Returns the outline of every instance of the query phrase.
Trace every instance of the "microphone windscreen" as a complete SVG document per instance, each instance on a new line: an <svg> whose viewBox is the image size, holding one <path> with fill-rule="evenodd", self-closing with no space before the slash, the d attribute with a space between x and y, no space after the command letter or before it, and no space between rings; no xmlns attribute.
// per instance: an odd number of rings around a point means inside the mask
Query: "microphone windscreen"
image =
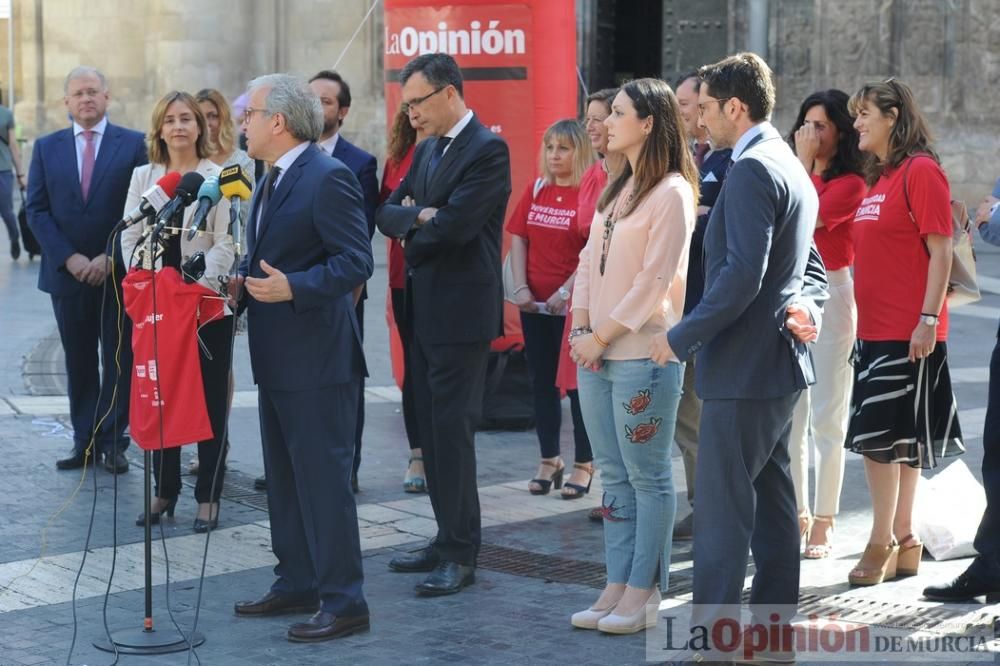
<svg viewBox="0 0 1000 666"><path fill-rule="evenodd" d="M183 175L176 189L176 196L182 197L186 205L192 203L195 199L198 191L205 179L202 175L194 171Z"/></svg>
<svg viewBox="0 0 1000 666"><path fill-rule="evenodd" d="M213 206L219 202L222 196L220 189L218 176L210 176L203 182L198 191L197 195L197 199L208 198Z"/></svg>
<svg viewBox="0 0 1000 666"><path fill-rule="evenodd" d="M157 181L157 185L164 191L168 199L172 199L175 195L177 187L181 180L181 173L174 171L166 174Z"/></svg>
<svg viewBox="0 0 1000 666"><path fill-rule="evenodd" d="M229 165L224 168L220 174L219 183L222 195L228 198L237 197L243 200L249 200L251 196L251 184L249 179L243 169L238 165Z"/></svg>

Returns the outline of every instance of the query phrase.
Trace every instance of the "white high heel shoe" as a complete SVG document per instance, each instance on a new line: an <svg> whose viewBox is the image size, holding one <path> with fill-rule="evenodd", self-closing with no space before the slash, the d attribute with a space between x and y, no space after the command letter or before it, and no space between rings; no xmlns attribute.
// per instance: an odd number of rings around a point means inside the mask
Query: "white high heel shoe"
<svg viewBox="0 0 1000 666"><path fill-rule="evenodd" d="M571 623L575 628L594 630L598 629L598 623L600 619L612 613L616 605L613 605L608 608L601 610L595 610L591 608L575 613L571 617Z"/></svg>
<svg viewBox="0 0 1000 666"><path fill-rule="evenodd" d="M647 601L636 613L626 616L615 613L608 614L597 621L597 628L600 632L615 634L632 634L656 626L659 606L662 600L658 587L654 588ZM647 610L650 605L654 606L651 620L647 616Z"/></svg>

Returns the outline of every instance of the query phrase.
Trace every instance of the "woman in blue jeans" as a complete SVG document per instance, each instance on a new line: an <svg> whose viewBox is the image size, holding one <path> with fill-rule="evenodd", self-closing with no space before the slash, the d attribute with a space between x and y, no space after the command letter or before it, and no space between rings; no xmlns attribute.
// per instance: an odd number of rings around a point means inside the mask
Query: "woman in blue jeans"
<svg viewBox="0 0 1000 666"><path fill-rule="evenodd" d="M598 216L580 259L575 285L571 355L578 366L579 394L586 427L602 477L607 586L591 608L574 614L570 622L576 627L618 634L635 633L653 625L647 621L646 605L658 606L661 598L655 585L658 569L661 589L666 590L675 502L670 455L684 369L676 360L660 368L649 356L650 341L677 323L683 313L689 243L696 216L698 177L673 92L659 79L641 79L627 83L613 100L611 115L604 121L609 129L608 149L627 158L625 166L604 191L597 205Z"/></svg>

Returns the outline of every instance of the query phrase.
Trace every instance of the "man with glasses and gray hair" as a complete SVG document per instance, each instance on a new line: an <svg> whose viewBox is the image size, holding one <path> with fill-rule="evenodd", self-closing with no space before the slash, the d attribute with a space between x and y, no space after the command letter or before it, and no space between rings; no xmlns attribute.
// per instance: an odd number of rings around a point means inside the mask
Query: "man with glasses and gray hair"
<svg viewBox="0 0 1000 666"><path fill-rule="evenodd" d="M131 326L121 313L121 280L125 273L119 244L114 242L115 280L104 290L112 266L105 252L112 229L123 214L133 169L148 162L143 134L111 124L105 114L110 96L105 76L94 67L78 66L69 73L64 83L64 101L73 125L37 139L30 166L26 203L27 219L42 248L38 288L50 295L65 356L74 447L69 456L56 462L59 470L79 469L91 459L103 457L104 468L113 473L127 472L129 465L123 453L130 441L124 432L128 422L131 351Z"/></svg>
<svg viewBox="0 0 1000 666"><path fill-rule="evenodd" d="M273 164L264 182L255 192L247 225L248 252L231 290L247 310L251 362L258 395L273 551L278 560L271 589L257 601L236 603L237 616L269 616L286 613L315 612L310 619L290 626L286 637L293 642L317 642L341 637L369 629L368 607L362 590L363 574L356 506L350 485L360 384L366 368L352 292L372 275L374 265L361 187L351 170L316 147L324 125L319 100L304 81L281 73L255 78L249 85L249 102L242 118L249 156Z"/></svg>

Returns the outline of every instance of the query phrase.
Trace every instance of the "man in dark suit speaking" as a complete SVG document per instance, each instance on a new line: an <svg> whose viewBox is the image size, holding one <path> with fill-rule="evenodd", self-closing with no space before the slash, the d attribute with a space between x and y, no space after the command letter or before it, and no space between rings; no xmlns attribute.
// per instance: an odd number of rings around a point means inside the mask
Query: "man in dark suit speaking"
<svg viewBox="0 0 1000 666"><path fill-rule="evenodd" d="M408 176L376 213L377 226L385 235L403 239L408 270L406 293L413 334L412 373L429 492L439 531L430 545L413 556L395 558L389 565L393 570L432 572L417 588L418 595L452 594L474 581L474 570L480 543L480 511L476 478L474 430L480 415L490 340L502 334L502 300L500 266L502 224L511 188L509 149L504 141L484 127L464 103L462 77L457 64L450 56L438 53L419 56L406 65L400 75L403 101L413 123L433 138L418 144Z"/></svg>
<svg viewBox="0 0 1000 666"><path fill-rule="evenodd" d="M73 126L37 139L30 167L26 204L28 221L42 248L38 287L50 295L65 356L74 447L69 457L56 461L59 469L78 469L86 463L86 450L92 438L107 470L116 473L129 470L124 452L130 442L124 431L128 423L129 371L131 367L131 325L126 316L119 327L121 284L125 271L118 242L114 243L116 281L103 288L110 275L110 260L105 251L111 230L122 216L133 170L147 161L143 134L111 124L105 114L110 95L105 75L93 67L79 66L67 75L64 100Z"/></svg>
<svg viewBox="0 0 1000 666"><path fill-rule="evenodd" d="M751 604L796 605L799 587L799 557L796 503L789 468L788 442L792 412L800 391L814 381L811 355L803 341L814 338L826 292L821 262L806 274L819 203L814 188L787 144L768 121L775 101L770 69L759 56L744 52L700 69L699 118L717 148L732 148L730 169L710 216L704 235L705 290L700 303L653 346L653 359L663 363L673 353L683 362L697 351L696 389L703 402L696 480L694 535L694 601L697 621L731 617L739 605L746 572L748 548L752 550L756 567L750 598Z"/></svg>
<svg viewBox="0 0 1000 666"><path fill-rule="evenodd" d="M250 156L273 164L262 186L256 189L247 226L248 254L239 272L245 280L250 356L257 385L273 551L278 560L276 579L269 592L257 601L237 603L235 613L243 617L318 610L309 621L290 626L288 640L303 642L332 639L369 629L368 609L362 590L363 574L355 500L350 485L359 384L366 370L351 292L372 275L374 265L359 183L347 167L315 147L323 125L319 101L302 80L277 73L252 80L243 121Z"/></svg>

